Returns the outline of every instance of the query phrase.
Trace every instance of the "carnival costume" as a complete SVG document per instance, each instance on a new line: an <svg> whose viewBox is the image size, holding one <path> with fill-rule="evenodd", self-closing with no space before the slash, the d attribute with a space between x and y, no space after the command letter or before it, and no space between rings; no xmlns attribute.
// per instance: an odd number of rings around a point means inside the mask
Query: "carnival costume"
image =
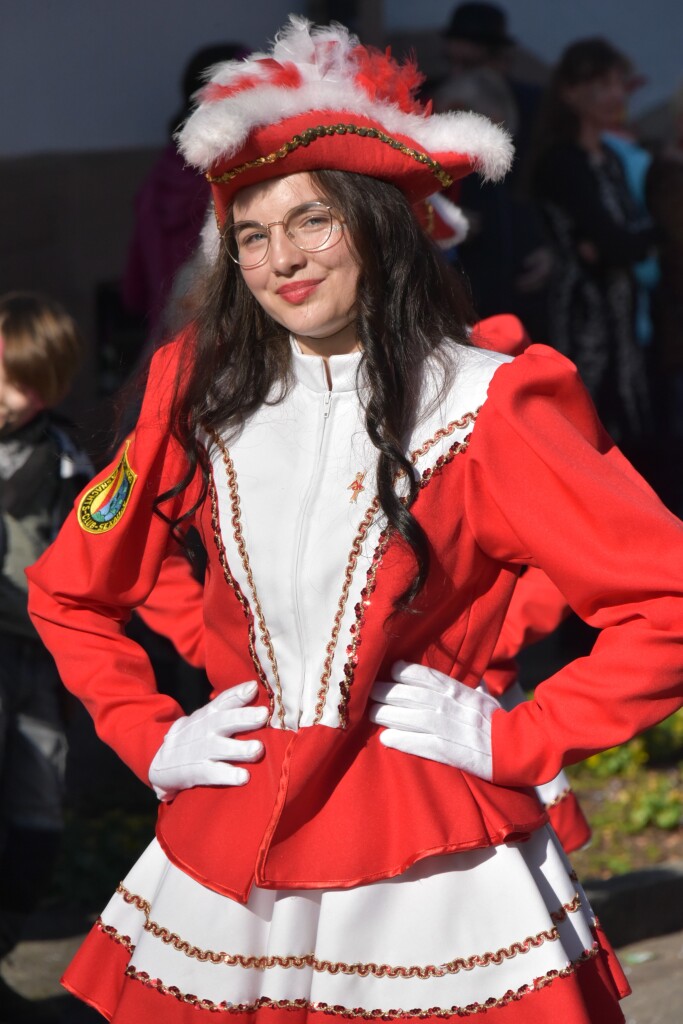
<svg viewBox="0 0 683 1024"><path fill-rule="evenodd" d="M66 974L65 985L119 1024L150 1019L190 1023L217 1013L242 1022L349 1019L432 1020L471 1016L508 1023L622 1021L617 1000L628 988L532 790L568 762L621 741L683 704L679 649L683 633L683 531L614 448L569 362L552 350L534 345L517 359L454 343L424 365L419 412L406 447L420 489L411 509L432 545L430 573L411 613L393 607L415 572L412 553L386 525L375 489L376 454L365 429L363 399L367 389L362 352L333 356L326 362L291 347L291 385L282 399L251 412L236 435L206 435L212 472L206 497L192 518L209 552L204 604L205 659L216 700L190 718L157 690L143 652L123 635L126 618L152 591L171 540L168 522L154 514L154 499L183 478L186 457L169 429L169 407L179 366L193 352L191 331L155 354L137 428L111 467L85 492L55 547L31 570L33 615L68 685L90 708L99 733L162 798L155 840L120 886ZM381 55L371 55L341 28L316 30L294 18L270 54L218 67L180 139L186 158L208 171L220 226L238 189L282 174L328 167L385 177L417 202L472 168L496 177L510 161L509 144L501 131L475 115L428 115L410 97L415 78ZM537 689L536 699L506 714L475 690L489 662L521 564L540 565L582 617L604 629L591 658L575 663ZM206 754L218 740L211 726L256 694L231 748L262 742L265 752L245 786L229 784L242 769ZM419 694L443 703L441 721L456 737L423 734L440 761L404 753L401 726L378 727L380 718L401 719L401 686L413 717L432 720ZM231 771L227 784L180 788L182 749L195 752L203 728L205 768ZM161 506L174 522L202 496L199 478ZM474 774L447 762L461 737ZM468 723L459 729L451 710L466 704Z"/></svg>

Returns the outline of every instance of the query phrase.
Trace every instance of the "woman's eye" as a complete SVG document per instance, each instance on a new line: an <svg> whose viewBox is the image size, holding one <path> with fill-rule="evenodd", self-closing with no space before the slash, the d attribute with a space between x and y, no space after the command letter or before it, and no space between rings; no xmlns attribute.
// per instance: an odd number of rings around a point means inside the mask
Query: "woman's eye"
<svg viewBox="0 0 683 1024"><path fill-rule="evenodd" d="M263 245L267 240L267 234L262 231L253 230L243 233L238 236L238 244L240 249L252 249Z"/></svg>
<svg viewBox="0 0 683 1024"><path fill-rule="evenodd" d="M329 228L330 220L329 216L323 214L315 213L306 216L300 219L299 223L295 225L295 230L306 232L317 232Z"/></svg>

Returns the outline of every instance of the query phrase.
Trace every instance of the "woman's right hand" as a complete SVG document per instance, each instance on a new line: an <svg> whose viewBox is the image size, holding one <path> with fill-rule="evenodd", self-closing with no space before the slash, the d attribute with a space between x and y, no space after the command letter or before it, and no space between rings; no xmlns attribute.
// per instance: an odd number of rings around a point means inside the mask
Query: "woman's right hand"
<svg viewBox="0 0 683 1024"><path fill-rule="evenodd" d="M255 762L263 755L264 745L258 740L235 740L234 735L264 727L270 713L265 707L247 707L257 694L258 686L254 680L234 686L188 716L176 720L167 733L150 766L149 780L160 800L169 802L182 790L197 786L243 786L249 781L250 775L247 769L235 766L232 762Z"/></svg>

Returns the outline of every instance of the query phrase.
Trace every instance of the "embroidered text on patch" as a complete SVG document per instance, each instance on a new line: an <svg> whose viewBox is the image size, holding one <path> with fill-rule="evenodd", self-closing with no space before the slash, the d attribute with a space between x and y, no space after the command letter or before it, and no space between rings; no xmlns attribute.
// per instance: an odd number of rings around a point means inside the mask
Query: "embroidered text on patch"
<svg viewBox="0 0 683 1024"><path fill-rule="evenodd" d="M137 475L131 467L127 456L130 440L128 440L118 464L109 476L96 484L85 494L78 508L78 520L81 527L88 532L99 535L114 528L121 519L128 504Z"/></svg>

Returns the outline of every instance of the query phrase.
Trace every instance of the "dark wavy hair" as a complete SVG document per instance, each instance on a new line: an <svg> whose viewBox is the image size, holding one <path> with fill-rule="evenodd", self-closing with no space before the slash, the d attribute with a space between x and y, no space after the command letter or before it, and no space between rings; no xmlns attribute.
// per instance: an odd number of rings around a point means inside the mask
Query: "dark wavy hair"
<svg viewBox="0 0 683 1024"><path fill-rule="evenodd" d="M360 268L356 305L357 336L363 352L358 372L369 385L364 408L367 432L377 451L378 498L389 525L413 551L416 561L415 577L396 605L406 609L423 585L429 569L429 546L424 532L409 510L418 485L404 447L418 408L424 359L453 341L468 344L467 328L474 320L467 283L460 273L450 267L420 227L405 196L391 184L356 173L322 170L310 174L316 190L343 216ZM197 440L200 430L237 431L247 415L264 403L281 401L291 383L291 349L288 332L260 307L245 284L241 272L221 248L221 255L198 294L191 344L187 346L185 364L181 369L171 416L172 430L188 456L188 473L176 487L157 498L157 505L185 488L198 470L204 477L203 500L207 490L209 469L205 447ZM398 474L406 473L410 493L402 499L395 487Z"/></svg>
<svg viewBox="0 0 683 1024"><path fill-rule="evenodd" d="M633 66L627 57L606 40L599 37L578 40L564 50L552 74L545 96L537 127L535 150L540 154L558 142L577 141L580 128L579 116L564 99L564 91L568 88L600 79L614 71L620 72L627 78L633 74Z"/></svg>

